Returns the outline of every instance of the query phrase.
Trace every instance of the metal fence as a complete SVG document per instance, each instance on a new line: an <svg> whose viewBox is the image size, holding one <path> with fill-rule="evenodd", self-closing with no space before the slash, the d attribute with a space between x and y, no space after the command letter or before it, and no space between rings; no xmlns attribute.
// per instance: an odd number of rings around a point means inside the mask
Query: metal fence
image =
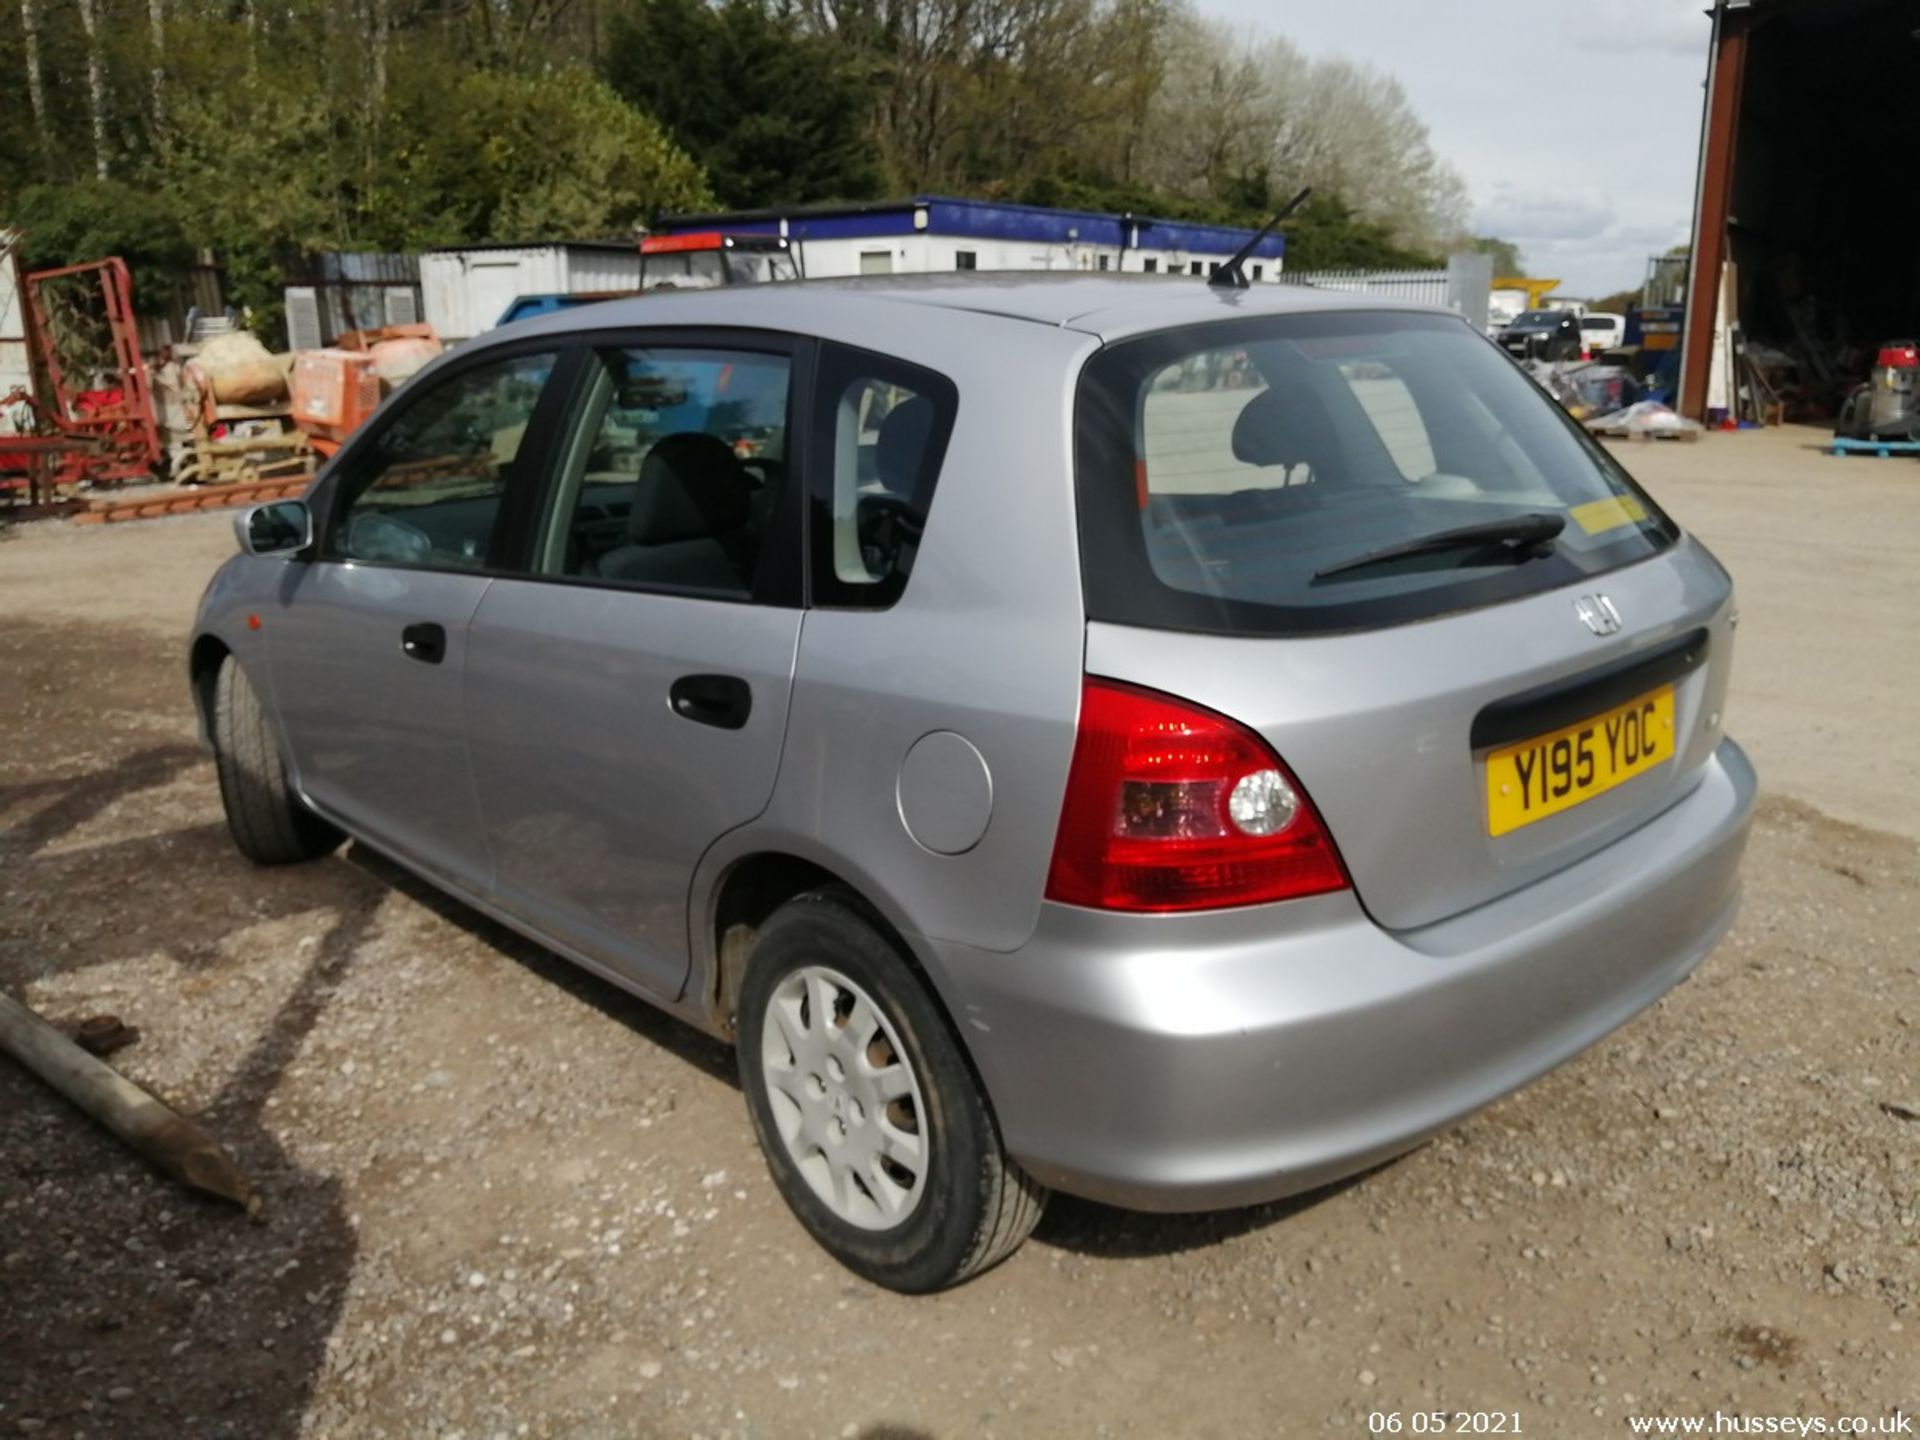
<svg viewBox="0 0 1920 1440"><path fill-rule="evenodd" d="M1410 303L1444 305L1449 301L1449 272L1443 269L1427 271L1386 271L1340 270L1307 272L1285 271L1281 277L1283 282L1323 289L1387 296Z"/></svg>
<svg viewBox="0 0 1920 1440"><path fill-rule="evenodd" d="M1406 303L1443 306L1457 311L1478 328L1486 328L1492 276L1492 262L1489 256L1464 253L1450 257L1446 268L1411 271L1362 270L1284 271L1282 282L1323 289L1381 296Z"/></svg>

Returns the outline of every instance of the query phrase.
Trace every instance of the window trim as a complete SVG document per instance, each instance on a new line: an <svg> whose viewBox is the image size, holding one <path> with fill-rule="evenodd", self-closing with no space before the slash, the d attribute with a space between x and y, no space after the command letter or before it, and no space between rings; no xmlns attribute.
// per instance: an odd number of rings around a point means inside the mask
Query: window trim
<svg viewBox="0 0 1920 1440"><path fill-rule="evenodd" d="M528 522L511 568L497 577L533 583L781 608L805 607L805 469L817 341L787 332L705 326L625 327L570 333L566 338L570 361L569 386L562 420L550 437L551 447L538 490L530 499ZM599 351L640 348L742 351L784 357L789 365L786 471L751 594L701 587L638 583L609 577L556 575L534 569L539 542L554 522L561 495L563 466L586 416Z"/></svg>
<svg viewBox="0 0 1920 1440"><path fill-rule="evenodd" d="M578 376L572 336L548 334L456 351L402 386L329 462L306 497L314 519L314 542L294 558L308 562L492 579L509 574L526 545L525 531L529 498L542 492L553 461L552 440ZM501 495L483 566L465 568L353 557L335 551L341 485L356 463L377 448L385 433L430 392L475 370L528 355L553 354L555 365L530 417L520 450L539 457L533 466L520 468Z"/></svg>
<svg viewBox="0 0 1920 1440"><path fill-rule="evenodd" d="M924 388L908 387L936 402L937 415L928 439L928 454L935 466L933 495L929 500L929 516L943 477L961 403L959 388L949 375L899 355L842 342L823 340L810 378L811 390L808 399L809 446L804 456L806 523L803 530L807 607L878 614L896 607L910 584L911 571L894 586L883 582L862 586L839 580L833 570L831 525L814 524L816 514L832 515L836 427L823 421L821 412L828 404L838 405L841 391L863 372L859 367L876 366L925 380ZM854 592L856 599L831 597L834 590ZM836 387L832 382L841 375L846 381Z"/></svg>

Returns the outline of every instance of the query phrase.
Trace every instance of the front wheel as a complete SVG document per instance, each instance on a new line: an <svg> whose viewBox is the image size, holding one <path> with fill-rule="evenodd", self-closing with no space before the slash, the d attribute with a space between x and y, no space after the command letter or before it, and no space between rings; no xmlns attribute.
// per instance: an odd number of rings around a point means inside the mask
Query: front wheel
<svg viewBox="0 0 1920 1440"><path fill-rule="evenodd" d="M318 858L336 849L343 839L341 832L306 808L289 781L273 729L244 670L230 654L221 661L214 687L210 730L215 754L219 786L230 833L241 853L258 865L288 864Z"/></svg>
<svg viewBox="0 0 1920 1440"><path fill-rule="evenodd" d="M741 991L737 1057L749 1111L775 1183L804 1228L843 1265L877 1284L906 1293L924 1293L959 1283L1007 1257L1032 1232L1048 1194L1005 1153L989 1106L940 1010L894 945L846 891L821 891L799 897L778 910L760 931Z"/></svg>

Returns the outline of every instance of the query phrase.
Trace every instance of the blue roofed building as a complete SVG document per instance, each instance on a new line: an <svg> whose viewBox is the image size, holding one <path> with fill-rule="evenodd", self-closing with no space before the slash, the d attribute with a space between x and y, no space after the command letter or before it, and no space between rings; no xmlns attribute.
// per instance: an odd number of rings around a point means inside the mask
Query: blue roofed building
<svg viewBox="0 0 1920 1440"><path fill-rule="evenodd" d="M794 241L804 274L810 278L987 270L1122 272L1206 276L1253 238L1253 230L1126 214L1114 214L921 194L911 199L666 217L652 233L664 235L717 231L729 234L779 234ZM1248 260L1245 273L1252 283L1277 283L1286 253L1284 235L1265 236Z"/></svg>

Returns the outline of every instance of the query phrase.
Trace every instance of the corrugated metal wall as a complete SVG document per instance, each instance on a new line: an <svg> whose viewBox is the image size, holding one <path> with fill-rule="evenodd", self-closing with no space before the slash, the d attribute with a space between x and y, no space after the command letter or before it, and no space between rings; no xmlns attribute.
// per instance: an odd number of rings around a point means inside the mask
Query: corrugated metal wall
<svg viewBox="0 0 1920 1440"><path fill-rule="evenodd" d="M638 290L640 274L639 251L605 246L556 244L540 246L487 246L430 252L420 257L420 276L425 318L448 344L464 341L493 328L514 300L525 295Z"/></svg>
<svg viewBox="0 0 1920 1440"><path fill-rule="evenodd" d="M287 275L286 305L290 348L301 349L330 344L345 332L416 321L422 312L420 258L412 254L387 252L323 252L309 257L302 268Z"/></svg>
<svg viewBox="0 0 1920 1440"><path fill-rule="evenodd" d="M608 250L582 248L568 252L568 293L598 293L618 291L636 291L640 288L641 258L636 246L630 253Z"/></svg>

